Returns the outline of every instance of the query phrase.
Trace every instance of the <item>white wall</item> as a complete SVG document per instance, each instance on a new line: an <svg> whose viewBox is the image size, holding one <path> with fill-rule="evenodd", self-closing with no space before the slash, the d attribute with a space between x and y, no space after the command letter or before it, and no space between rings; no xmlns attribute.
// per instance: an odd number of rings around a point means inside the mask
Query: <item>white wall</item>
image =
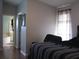
<svg viewBox="0 0 79 59"><path fill-rule="evenodd" d="M2 18L3 6L3 0L0 0L0 47L2 47L3 43L3 34L2 23Z"/></svg>
<svg viewBox="0 0 79 59"><path fill-rule="evenodd" d="M72 10L71 9L71 14L72 26L72 30L73 36L74 38L77 34L77 25L79 25L79 1L78 1L71 6Z"/></svg>
<svg viewBox="0 0 79 59"><path fill-rule="evenodd" d="M3 16L3 34L5 34L9 33L10 22L12 18L11 16L5 16L7 15Z"/></svg>
<svg viewBox="0 0 79 59"><path fill-rule="evenodd" d="M28 33L28 37L30 45L31 45L32 42L43 42L44 39L47 34L54 34L55 30L56 18L56 9L55 8L43 3L36 0L29 0L29 5L28 9L29 7L28 12L28 17L27 24L28 28L27 26L28 31L27 29Z"/></svg>

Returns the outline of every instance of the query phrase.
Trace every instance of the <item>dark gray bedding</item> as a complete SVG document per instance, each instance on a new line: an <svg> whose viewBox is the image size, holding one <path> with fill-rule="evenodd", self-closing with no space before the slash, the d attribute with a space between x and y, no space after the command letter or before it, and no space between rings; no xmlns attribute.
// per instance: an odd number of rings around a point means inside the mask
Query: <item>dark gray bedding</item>
<svg viewBox="0 0 79 59"><path fill-rule="evenodd" d="M35 43L32 45L31 52L31 58L34 59L73 59L74 58L75 59L79 59L79 49L77 48L71 48L66 46L58 45L54 43L48 43L50 42L46 43L48 42L44 43Z"/></svg>

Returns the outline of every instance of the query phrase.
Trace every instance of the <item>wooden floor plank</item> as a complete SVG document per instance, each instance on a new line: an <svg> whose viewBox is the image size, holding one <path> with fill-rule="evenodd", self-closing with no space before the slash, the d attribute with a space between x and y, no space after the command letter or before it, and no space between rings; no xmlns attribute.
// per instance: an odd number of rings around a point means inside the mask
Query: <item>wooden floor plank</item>
<svg viewBox="0 0 79 59"><path fill-rule="evenodd" d="M19 50L13 47L2 47L4 48L0 48L0 59L28 59L28 58L22 55L19 51Z"/></svg>

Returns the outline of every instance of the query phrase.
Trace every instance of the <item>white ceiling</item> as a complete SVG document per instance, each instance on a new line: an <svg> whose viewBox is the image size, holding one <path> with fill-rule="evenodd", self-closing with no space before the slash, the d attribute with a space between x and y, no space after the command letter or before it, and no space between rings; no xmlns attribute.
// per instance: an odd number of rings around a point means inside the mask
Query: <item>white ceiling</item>
<svg viewBox="0 0 79 59"><path fill-rule="evenodd" d="M48 4L49 5L53 6L58 7L62 5L67 5L72 3L76 1L77 0L38 0L40 1Z"/></svg>
<svg viewBox="0 0 79 59"><path fill-rule="evenodd" d="M20 4L23 0L4 0L5 2L12 3L10 4L16 5Z"/></svg>
<svg viewBox="0 0 79 59"><path fill-rule="evenodd" d="M68 5L76 1L77 0L38 0L40 1L48 4L49 5L53 6L58 7L62 5ZM20 4L23 0L3 0L6 2L10 3L14 5L16 5Z"/></svg>

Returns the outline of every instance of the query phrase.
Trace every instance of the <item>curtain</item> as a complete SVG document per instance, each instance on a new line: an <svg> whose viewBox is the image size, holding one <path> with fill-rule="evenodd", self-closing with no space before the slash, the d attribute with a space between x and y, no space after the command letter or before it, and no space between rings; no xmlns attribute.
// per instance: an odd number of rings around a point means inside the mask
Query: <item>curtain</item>
<svg viewBox="0 0 79 59"><path fill-rule="evenodd" d="M71 20L71 15L70 17L71 11L69 10L64 10L62 11L58 11L57 19L56 24L57 24L56 27L56 35L61 36L62 37L62 41L64 41L68 40L72 38L72 33Z"/></svg>

